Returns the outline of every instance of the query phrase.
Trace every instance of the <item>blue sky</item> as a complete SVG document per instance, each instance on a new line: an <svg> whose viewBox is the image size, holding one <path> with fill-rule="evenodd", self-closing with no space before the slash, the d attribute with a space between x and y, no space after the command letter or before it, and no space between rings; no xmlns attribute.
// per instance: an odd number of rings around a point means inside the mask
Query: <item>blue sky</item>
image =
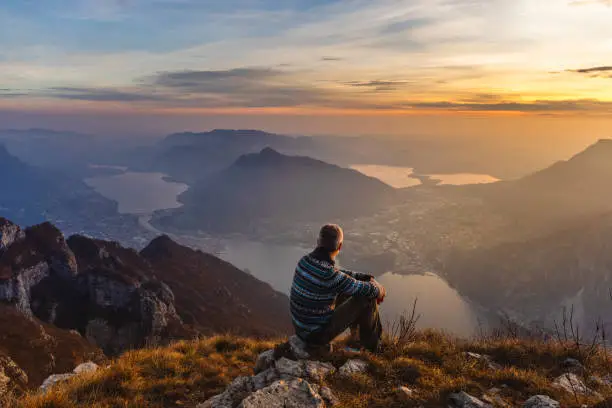
<svg viewBox="0 0 612 408"><path fill-rule="evenodd" d="M222 111L311 114L349 112L409 114L417 112L560 114L608 114L612 105L612 59L612 8L607 0L285 0L239 0L217 1L177 0L4 0L0 8L0 109L16 111L118 111L175 112L197 114Z"/></svg>

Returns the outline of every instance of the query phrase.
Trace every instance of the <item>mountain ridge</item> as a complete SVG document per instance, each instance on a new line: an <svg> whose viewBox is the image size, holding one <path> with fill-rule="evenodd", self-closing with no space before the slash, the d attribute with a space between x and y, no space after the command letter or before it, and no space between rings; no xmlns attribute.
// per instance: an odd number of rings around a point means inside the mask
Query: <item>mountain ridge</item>
<svg viewBox="0 0 612 408"><path fill-rule="evenodd" d="M170 229L197 228L213 231L242 232L267 223L297 221L326 221L331 219L370 214L381 209L396 197L396 190L379 180L350 169L344 168L305 156L288 156L268 147L256 153L242 155L229 167L197 183L179 197L184 206L178 209L164 212L155 221Z"/></svg>

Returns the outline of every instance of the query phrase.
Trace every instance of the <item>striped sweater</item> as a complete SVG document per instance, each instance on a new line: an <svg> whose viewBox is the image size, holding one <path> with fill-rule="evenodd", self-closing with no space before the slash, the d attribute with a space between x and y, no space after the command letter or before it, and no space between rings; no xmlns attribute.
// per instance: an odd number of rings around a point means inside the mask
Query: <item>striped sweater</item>
<svg viewBox="0 0 612 408"><path fill-rule="evenodd" d="M369 298L377 298L380 294L377 286L369 282L370 275L337 268L333 260L324 251L316 250L312 253L305 256L299 261L295 271L290 297L290 309L293 323L297 335L305 340L308 335L321 329L328 323L333 313L336 297L340 294L352 296L363 296Z"/></svg>

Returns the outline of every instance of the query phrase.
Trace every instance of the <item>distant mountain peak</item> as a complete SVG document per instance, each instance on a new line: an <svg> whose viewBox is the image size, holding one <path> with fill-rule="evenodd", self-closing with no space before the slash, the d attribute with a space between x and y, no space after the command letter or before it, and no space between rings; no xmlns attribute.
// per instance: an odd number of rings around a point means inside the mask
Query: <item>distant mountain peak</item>
<svg viewBox="0 0 612 408"><path fill-rule="evenodd" d="M270 147L265 147L258 153L251 153L240 156L236 161L234 166L239 167L251 167L286 166L284 167L295 166L299 167L306 166L315 166L321 168L337 168L337 166L306 156L300 156L286 155Z"/></svg>
<svg viewBox="0 0 612 408"><path fill-rule="evenodd" d="M270 147L264 147L259 154L263 156L281 156L281 153L280 153L276 150Z"/></svg>

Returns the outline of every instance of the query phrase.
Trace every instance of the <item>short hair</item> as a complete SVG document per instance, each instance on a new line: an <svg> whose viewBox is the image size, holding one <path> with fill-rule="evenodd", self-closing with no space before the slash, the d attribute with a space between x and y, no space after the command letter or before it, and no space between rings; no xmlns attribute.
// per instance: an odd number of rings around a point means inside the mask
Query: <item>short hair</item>
<svg viewBox="0 0 612 408"><path fill-rule="evenodd" d="M318 243L318 247L322 248L329 252L334 252L338 250L343 240L343 232L340 226L333 224L327 224L322 227L319 234Z"/></svg>

